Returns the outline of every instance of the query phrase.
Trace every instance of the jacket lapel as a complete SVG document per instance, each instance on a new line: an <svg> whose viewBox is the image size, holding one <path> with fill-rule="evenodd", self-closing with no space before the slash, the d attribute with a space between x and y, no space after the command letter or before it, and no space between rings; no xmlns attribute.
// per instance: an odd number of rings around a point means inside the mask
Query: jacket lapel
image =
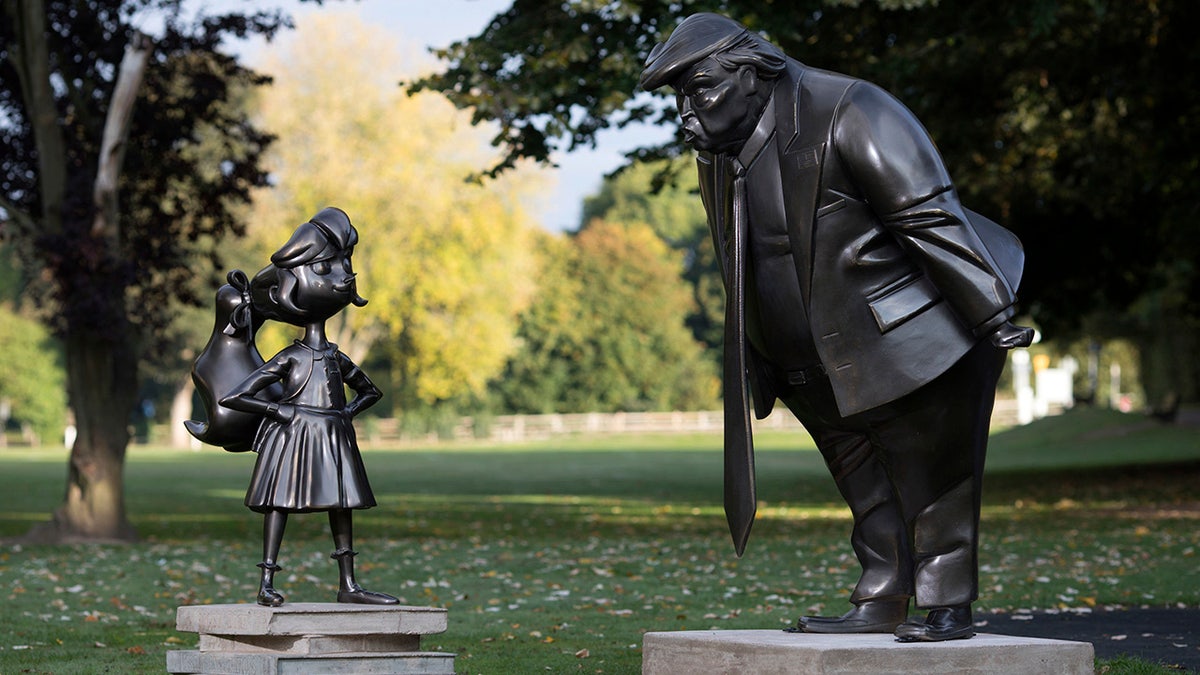
<svg viewBox="0 0 1200 675"><path fill-rule="evenodd" d="M775 94L780 97L777 110L780 139L780 169L790 241L805 304L810 307L816 218L820 194L821 174L834 115L848 84L848 80L823 77L823 71L811 69L793 61L789 64L787 77L781 82Z"/></svg>
<svg viewBox="0 0 1200 675"><path fill-rule="evenodd" d="M777 109L777 127L780 133L779 162L790 242L805 305L810 306L812 279L811 275L815 218L820 180L820 165L823 158L828 129L818 130L809 112L813 104L811 94L804 85L806 69L796 63L790 63L787 77L776 91L777 96L781 95Z"/></svg>

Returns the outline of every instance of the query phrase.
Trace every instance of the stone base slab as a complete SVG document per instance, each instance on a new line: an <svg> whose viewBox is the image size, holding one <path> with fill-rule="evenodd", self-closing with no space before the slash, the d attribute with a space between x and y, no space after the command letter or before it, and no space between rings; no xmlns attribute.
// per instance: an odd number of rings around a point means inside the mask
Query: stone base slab
<svg viewBox="0 0 1200 675"><path fill-rule="evenodd" d="M333 675L337 674L404 675L454 675L454 654L422 652L351 654L328 654L317 656L284 655L261 653L208 653L197 651L168 651L167 656L167 672L175 674L234 675Z"/></svg>
<svg viewBox="0 0 1200 675"><path fill-rule="evenodd" d="M1058 675L1091 675L1094 671L1094 651L1091 643L983 634L968 639L933 643L902 643L887 634L846 635L792 634L777 630L726 630L714 631L651 632L644 635L642 675L716 675L720 674L793 675L906 674L1026 675L1043 673Z"/></svg>
<svg viewBox="0 0 1200 675"><path fill-rule="evenodd" d="M313 635L291 636L268 636L240 635L222 636L201 634L198 648L202 652L249 652L282 653L297 655L319 655L352 652L411 652L420 650L420 635L366 635L336 636Z"/></svg>
<svg viewBox="0 0 1200 675"><path fill-rule="evenodd" d="M255 604L226 604L182 606L177 609L177 630L205 634L228 635L345 635L390 634L426 635L444 632L447 627L447 611L441 608L394 605L363 605L336 603L287 603L279 607L267 607Z"/></svg>
<svg viewBox="0 0 1200 675"><path fill-rule="evenodd" d="M187 606L177 608L177 630L199 634L199 650L173 651L167 653L167 671L174 674L235 675L375 674L419 675L453 675L455 654L421 651L421 637L446 631L447 615L446 609L395 605L383 606L327 603L291 603L273 608L250 604Z"/></svg>

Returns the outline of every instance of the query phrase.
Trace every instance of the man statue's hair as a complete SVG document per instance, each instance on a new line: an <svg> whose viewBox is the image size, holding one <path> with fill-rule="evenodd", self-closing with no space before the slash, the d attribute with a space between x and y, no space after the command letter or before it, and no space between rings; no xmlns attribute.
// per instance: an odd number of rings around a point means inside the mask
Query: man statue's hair
<svg viewBox="0 0 1200 675"><path fill-rule="evenodd" d="M759 78L767 80L776 79L786 68L786 57L779 49L755 33L747 31L736 43L721 51L713 54L711 58L728 70L735 71L742 66L747 65L754 67Z"/></svg>
<svg viewBox="0 0 1200 675"><path fill-rule="evenodd" d="M641 78L641 86L648 90L675 83L694 65L710 57L723 67L732 71L747 65L753 67L760 79L775 80L786 68L787 58L780 49L744 26L726 17L717 14L701 13L690 16L679 25L665 42L659 44L651 51Z"/></svg>

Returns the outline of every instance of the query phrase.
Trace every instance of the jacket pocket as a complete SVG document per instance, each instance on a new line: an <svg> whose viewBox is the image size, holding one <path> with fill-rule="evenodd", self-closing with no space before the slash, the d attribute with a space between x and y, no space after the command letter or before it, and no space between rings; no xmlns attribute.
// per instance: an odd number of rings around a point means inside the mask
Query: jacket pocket
<svg viewBox="0 0 1200 675"><path fill-rule="evenodd" d="M842 198L817 209L816 216L818 219L841 210L846 206L846 199Z"/></svg>
<svg viewBox="0 0 1200 675"><path fill-rule="evenodd" d="M900 280L883 288L867 297L868 305L882 334L897 327L923 311L941 301L941 297L937 290L924 275Z"/></svg>

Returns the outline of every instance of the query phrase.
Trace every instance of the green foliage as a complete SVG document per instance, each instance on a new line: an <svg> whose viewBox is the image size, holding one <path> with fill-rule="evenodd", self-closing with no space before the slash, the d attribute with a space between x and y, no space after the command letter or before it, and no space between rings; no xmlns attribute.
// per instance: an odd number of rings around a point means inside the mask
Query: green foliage
<svg viewBox="0 0 1200 675"><path fill-rule="evenodd" d="M1045 0L1000 6L977 2L904 13L874 29L879 41L889 32L897 36L888 49L859 72L888 86L905 100L931 129L968 204L1000 219L1018 231L1030 255L1021 296L1047 336L1075 334L1091 312L1122 313L1145 291L1172 282L1193 289L1200 279L1178 261L1195 261L1200 244L1194 223L1197 207L1178 190L1193 191L1199 135L1184 121L1200 110L1200 97L1192 80L1198 71L1189 28L1200 19L1195 3L1105 3Z"/></svg>
<svg viewBox="0 0 1200 675"><path fill-rule="evenodd" d="M266 182L257 162L270 137L251 124L239 103L247 90L266 81L220 50L227 35L273 34L286 20L273 12L215 15L198 24L186 25L179 0L152 3L145 0L72 2L44 1L47 34L35 36L21 28L22 15L41 4L7 3L0 17L0 49L24 56L0 61L0 116L7 122L0 138L0 203L5 213L5 233L21 256L28 277L44 279L34 290L55 308L51 316L56 327L122 342L151 335L168 321L175 298L197 301L209 260L217 258L216 240L240 229L231 209L247 200L251 188ZM107 241L93 230L92 189L98 167L102 133L123 54L137 37L136 26L152 13L163 21L133 110L127 145L137 151L125 154L120 176L120 224L115 241ZM51 110L38 107L47 102L29 95L41 76L55 83ZM61 154L47 153L53 142L36 121L57 119ZM39 38L54 56L41 64L32 56ZM64 191L64 204L41 203L56 186ZM127 323L136 327L133 335L123 332Z"/></svg>
<svg viewBox="0 0 1200 675"><path fill-rule="evenodd" d="M450 71L421 78L410 87L414 91L429 89L446 92L458 107L471 110L473 122L497 121L500 125L494 141L504 146L506 154L489 173L494 175L528 156L545 162L555 148L569 149L594 144L597 131L650 116L657 106L629 105L635 92L641 59L653 47L654 27L667 3L643 3L655 13L649 17L642 16L640 7L631 3L601 3L585 0L554 4L544 0L515 0L510 9L496 16L478 37L458 43L434 52L450 64Z"/></svg>
<svg viewBox="0 0 1200 675"><path fill-rule="evenodd" d="M689 290L681 280L679 254L670 250L645 224L624 225L595 221L570 239L546 237L541 248L545 259L538 296L518 329L523 347L494 386L502 409L520 412L590 412L695 409L713 406L717 388L713 366L684 324L693 306Z"/></svg>
<svg viewBox="0 0 1200 675"><path fill-rule="evenodd" d="M1148 292L1141 296L1127 316L1131 331L1142 347L1139 351L1141 380L1148 403L1154 406L1173 396L1189 401L1200 399L1200 314L1192 311L1194 298L1190 297L1181 277L1176 276L1170 280L1165 288Z"/></svg>
<svg viewBox="0 0 1200 675"><path fill-rule="evenodd" d="M642 223L650 226L658 236L675 248L681 248L689 252L701 243L708 243L708 233L705 213L695 185L695 163L691 158L633 164L603 181L599 192L584 199L582 228L595 219L624 223Z"/></svg>
<svg viewBox="0 0 1200 675"><path fill-rule="evenodd" d="M62 366L60 348L51 338L46 328L38 322L19 315L4 305L0 304L0 378L0 401L9 404L11 419L15 422L29 425L41 442L53 443L61 438L66 421L67 405L65 391L65 375Z"/></svg>
<svg viewBox="0 0 1200 675"><path fill-rule="evenodd" d="M716 257L702 204L695 188L695 165L691 158L682 158L668 162L635 163L616 175L605 179L598 193L585 199L583 211L583 227L596 218L611 222L645 224L674 249L682 253L684 263L682 278L690 285L695 306L686 321L695 338L707 346L714 358L719 358L719 346L723 337L724 294Z"/></svg>
<svg viewBox="0 0 1200 675"><path fill-rule="evenodd" d="M574 237L580 256L575 272L582 281L581 323L592 348L582 359L584 381L578 383L567 403L576 405L578 410L692 409L712 405L717 389L711 366L683 323L693 305L687 288L679 280L679 260L646 225L622 225L594 222Z"/></svg>
<svg viewBox="0 0 1200 675"><path fill-rule="evenodd" d="M1122 316L1146 294L1162 289L1185 300L1164 306L1190 317L1200 316L1200 229L1195 227L1200 206L1193 197L1200 189L1200 133L1193 122L1200 114L1200 52L1194 48L1193 27L1200 24L1200 5L1184 0L1153 2L1098 2L1091 0L1038 0L1028 3L819 1L765 3L757 0L675 3L651 1L550 3L527 0L499 15L481 35L436 52L448 60L444 72L418 81L415 86L443 91L460 106L473 108L476 118L501 121L497 139L510 153L499 169L523 156L547 161L550 151L592 143L600 129L634 120L676 126L678 118L666 97L635 96L636 80L649 50L687 14L718 10L761 32L801 62L879 82L913 109L935 137L967 205L1008 225L1020 235L1029 253L1020 298L1048 338L1076 338L1090 316L1108 324L1100 337L1135 337L1163 363L1197 363L1195 344L1170 344L1129 328ZM672 144L630 152L631 158L677 156L686 152L679 136ZM1200 391L1194 364L1170 384L1179 391ZM592 50L582 50L564 34L592 41ZM1155 338L1170 326L1151 325Z"/></svg>
<svg viewBox="0 0 1200 675"><path fill-rule="evenodd" d="M15 249L0 242L0 303L14 305L19 302L23 285L22 270Z"/></svg>
<svg viewBox="0 0 1200 675"><path fill-rule="evenodd" d="M537 293L528 309L521 315L517 335L521 346L506 365L502 375L489 385L500 411L506 412L547 413L565 411L564 396L575 387L579 377L580 363L588 335L580 319L587 308L582 305L583 280L573 272L577 253L571 239L546 233L537 237L537 250L541 270Z"/></svg>

